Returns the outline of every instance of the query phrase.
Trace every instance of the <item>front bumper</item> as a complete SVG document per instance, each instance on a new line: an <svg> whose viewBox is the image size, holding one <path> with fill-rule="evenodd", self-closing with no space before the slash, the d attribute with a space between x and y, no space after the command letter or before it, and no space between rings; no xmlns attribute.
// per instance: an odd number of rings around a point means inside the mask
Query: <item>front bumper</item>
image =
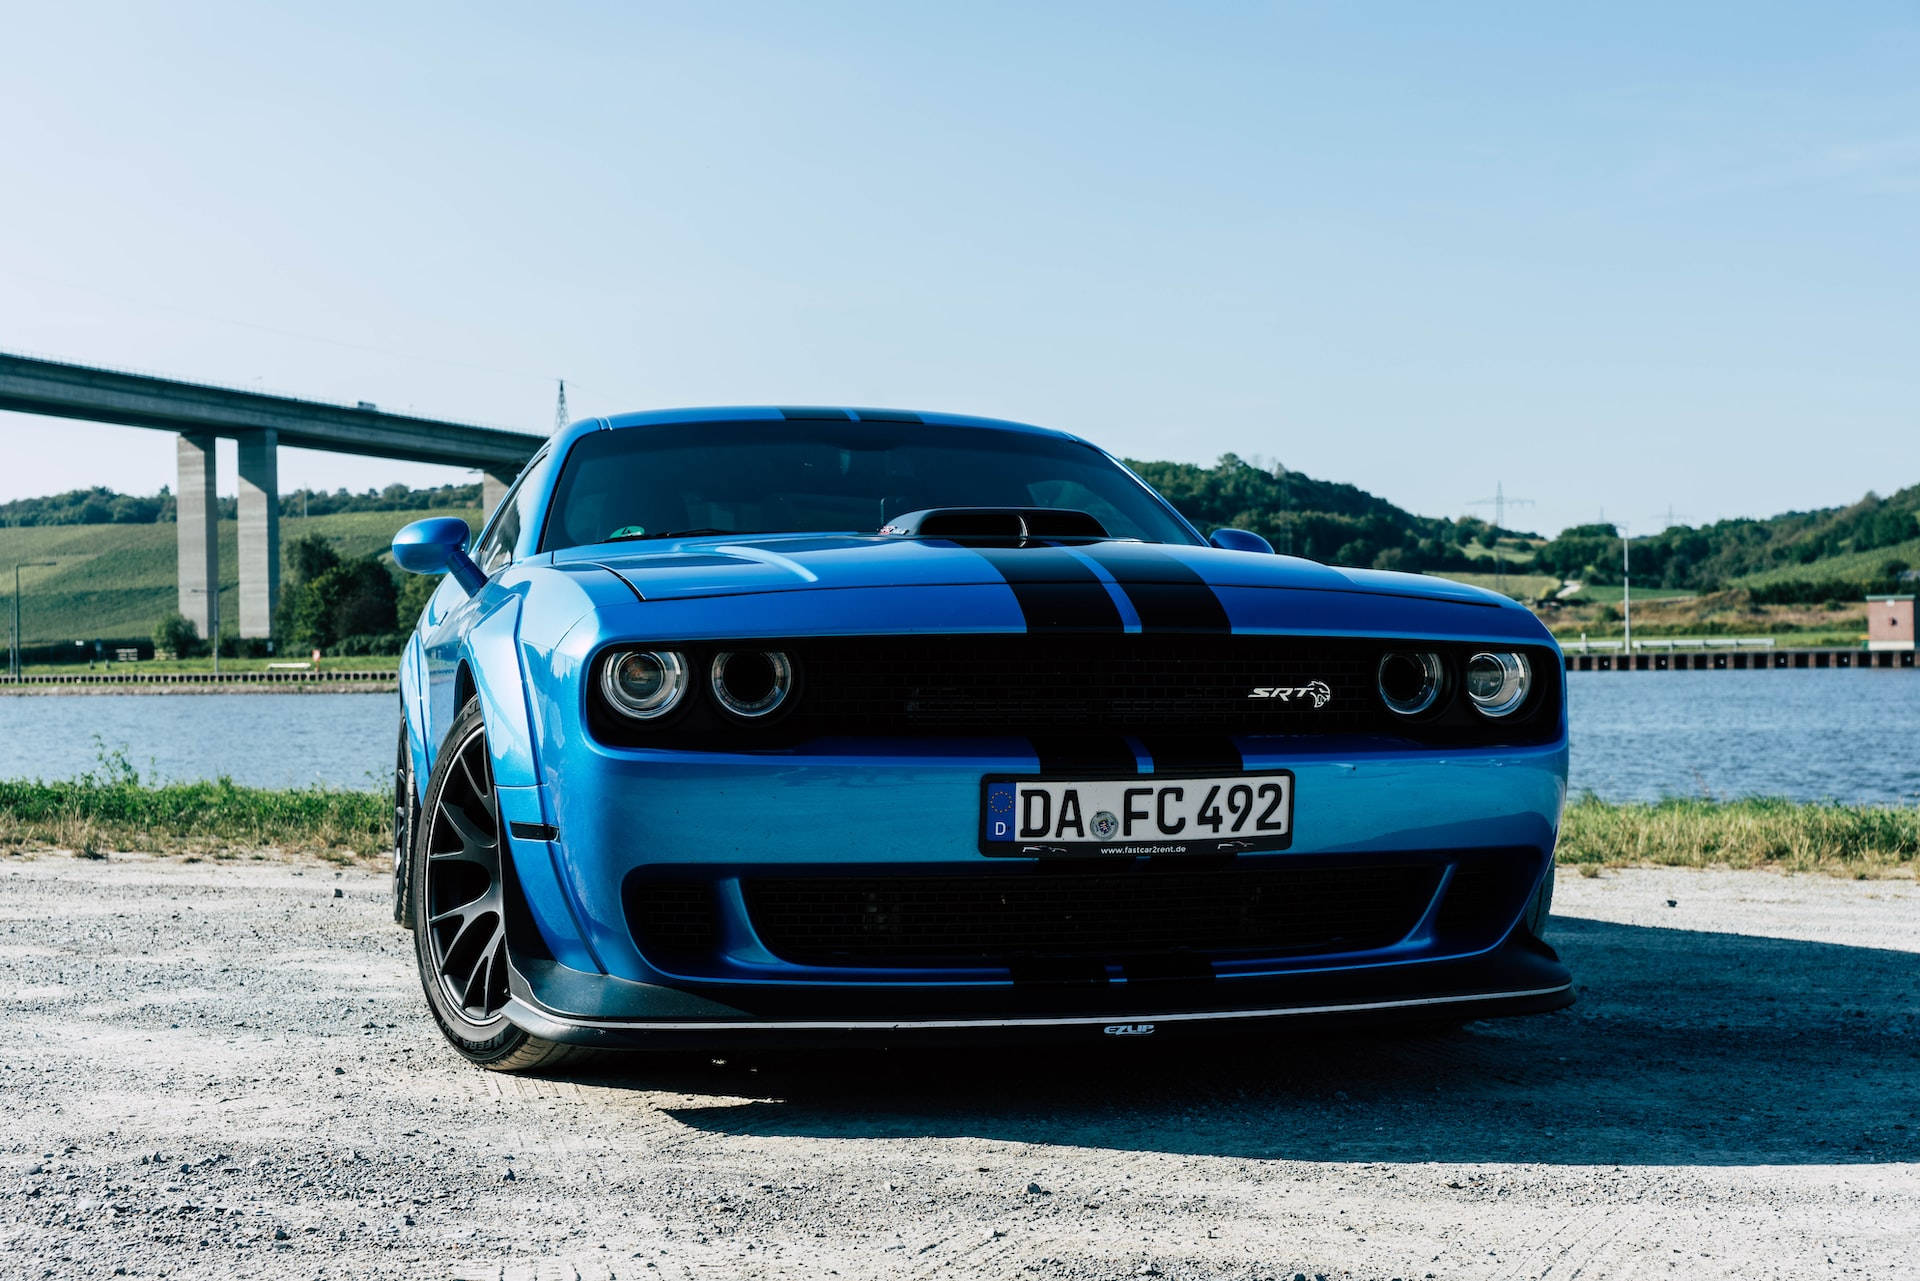
<svg viewBox="0 0 1920 1281"><path fill-rule="evenodd" d="M1486 955L1418 966L1317 972L1224 982L1188 979L1093 985L1031 985L990 991L838 992L786 989L715 990L639 983L576 971L549 961L516 960L507 1015L518 1026L546 1039L601 1048L714 1048L737 1045L935 1044L983 1039L1026 1042L1156 1038L1247 1033L1293 1027L1451 1021L1545 1012L1573 1003L1571 977L1552 949L1520 928Z"/></svg>
<svg viewBox="0 0 1920 1281"><path fill-rule="evenodd" d="M773 1036L782 1042L1174 1035L1278 1023L1470 1018L1555 1008L1571 1000L1567 971L1519 922L1549 866L1565 787L1566 745L1436 751L1359 741L1236 738L1241 770L1292 769L1297 779L1294 840L1288 851L1234 856L1225 866L1249 874L1401 876L1400 924L1336 946L1302 945L1296 933L1263 946L1183 947L1162 930L1154 946L1061 957L1044 933L1016 960L856 952L870 937L805 951L778 937L754 899L771 884L870 882L943 882L965 895L987 880L1013 891L1053 870L1035 860L985 856L977 848L983 774L1034 772L1033 746L1024 740L817 741L798 751L732 754L615 749L581 738L542 747L543 785L499 788L520 908L509 1019L530 1032L559 1041L614 1046L714 1045ZM698 949L655 947L634 915L632 886L663 882L705 886L718 922L711 942ZM1166 885L1204 865L1154 858L1111 873ZM1120 926L1139 918L1139 896L1118 908ZM1286 902L1291 888L1268 887L1266 903ZM857 935L863 922L843 914L839 923Z"/></svg>

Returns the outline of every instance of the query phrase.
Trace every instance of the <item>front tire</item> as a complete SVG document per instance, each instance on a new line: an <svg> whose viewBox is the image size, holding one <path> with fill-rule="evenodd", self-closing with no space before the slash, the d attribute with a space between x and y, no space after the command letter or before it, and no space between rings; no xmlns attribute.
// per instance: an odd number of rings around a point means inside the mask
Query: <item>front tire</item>
<svg viewBox="0 0 1920 1281"><path fill-rule="evenodd" d="M400 727L396 760L394 788L392 907L394 921L410 929L413 925L411 910L411 855L419 822L420 808L407 725L403 716Z"/></svg>
<svg viewBox="0 0 1920 1281"><path fill-rule="evenodd" d="M533 1036L508 1021L503 1013L508 994L506 849L479 702L473 699L458 715L433 766L408 862L408 910L413 930L418 971L430 1010L447 1040L468 1060L493 1070L516 1071L555 1066L578 1055L576 1048Z"/></svg>

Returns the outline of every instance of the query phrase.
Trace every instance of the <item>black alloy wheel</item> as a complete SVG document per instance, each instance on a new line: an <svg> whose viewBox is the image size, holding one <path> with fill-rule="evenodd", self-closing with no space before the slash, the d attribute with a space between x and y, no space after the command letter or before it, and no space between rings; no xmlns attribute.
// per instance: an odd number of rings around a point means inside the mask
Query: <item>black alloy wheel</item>
<svg viewBox="0 0 1920 1281"><path fill-rule="evenodd" d="M509 1021L503 1013L509 996L507 853L479 704L475 699L459 714L433 767L410 858L410 910L421 982L437 1024L456 1049L470 1060L498 1071L554 1066L576 1055L576 1048L534 1037Z"/></svg>
<svg viewBox="0 0 1920 1281"><path fill-rule="evenodd" d="M453 768L434 799L427 835L423 913L429 954L444 996L468 1020L480 1025L498 1017L507 999L506 949L501 862L501 834L484 731L476 727L450 749Z"/></svg>

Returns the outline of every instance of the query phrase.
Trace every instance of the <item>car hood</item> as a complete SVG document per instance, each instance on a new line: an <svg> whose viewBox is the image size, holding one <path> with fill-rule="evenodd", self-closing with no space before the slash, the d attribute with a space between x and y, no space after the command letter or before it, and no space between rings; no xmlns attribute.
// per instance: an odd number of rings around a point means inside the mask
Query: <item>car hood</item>
<svg viewBox="0 0 1920 1281"><path fill-rule="evenodd" d="M1005 584L1065 584L1101 581L1121 587L1271 588L1363 594L1487 606L1512 606L1507 598L1464 584L1423 575L1336 568L1300 558L1196 546L1149 544L1120 540L992 546L911 537L799 534L693 538L660 542L596 544L552 553L556 568L597 565L619 576L645 601L794 591Z"/></svg>

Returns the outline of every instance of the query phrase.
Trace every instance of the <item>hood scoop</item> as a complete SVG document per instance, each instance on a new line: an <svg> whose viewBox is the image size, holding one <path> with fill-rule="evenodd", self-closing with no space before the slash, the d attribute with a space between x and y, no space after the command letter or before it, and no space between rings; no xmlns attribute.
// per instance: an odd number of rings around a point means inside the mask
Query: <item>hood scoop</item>
<svg viewBox="0 0 1920 1281"><path fill-rule="evenodd" d="M878 531L882 536L936 537L952 539L1107 538L1107 532L1099 520L1089 513L1071 509L1031 507L950 507L921 510L896 517Z"/></svg>

